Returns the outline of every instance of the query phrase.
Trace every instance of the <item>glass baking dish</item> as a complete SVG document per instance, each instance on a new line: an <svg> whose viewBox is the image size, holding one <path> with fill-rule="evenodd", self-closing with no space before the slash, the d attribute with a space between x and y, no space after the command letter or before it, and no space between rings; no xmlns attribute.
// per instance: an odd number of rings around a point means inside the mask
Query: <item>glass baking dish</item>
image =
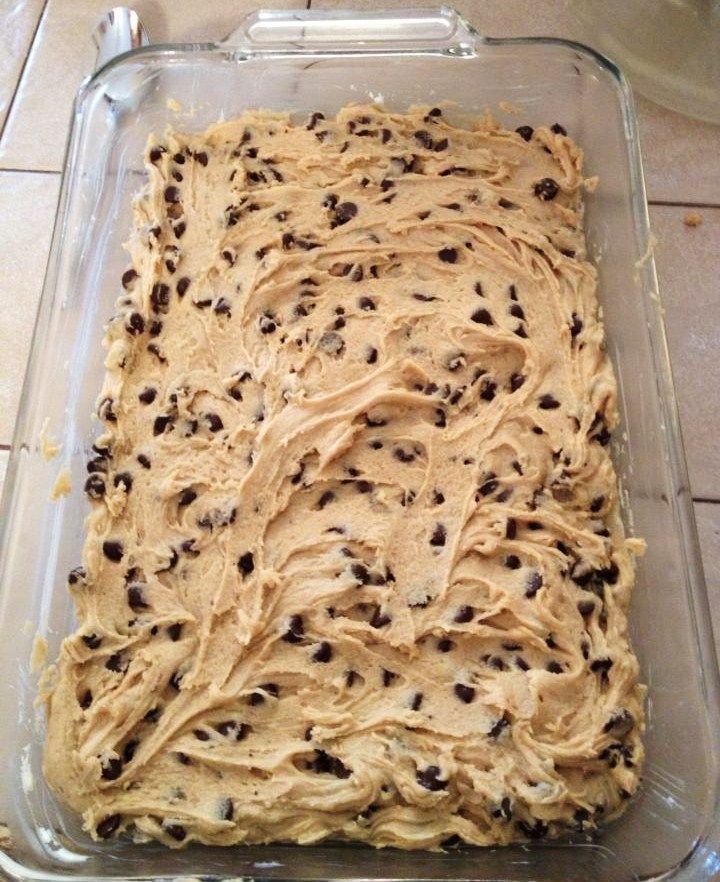
<svg viewBox="0 0 720 882"><path fill-rule="evenodd" d="M705 880L720 877L718 801L718 676L651 250L635 115L627 83L613 64L582 46L553 39L483 39L450 8L369 13L259 12L222 43L140 47L108 62L82 85L77 97L53 242L3 499L0 670L0 713L2 720L0 816L11 836L0 840L0 868L14 880L211 878L251 877L258 880L536 880L542 882L625 882L637 879ZM126 260L121 244L129 231L131 198L143 182L142 154L147 135L170 126L196 130L252 107L333 113L344 103L369 99L401 110L414 103L457 102L457 113L478 114L489 106L507 126L560 121L587 152L587 173L600 175L601 187L587 202L586 224L591 253L599 262L601 299L610 350L618 376L623 423L614 443L629 531L647 539L649 552L640 563L632 613L632 635L649 689L645 785L623 818L591 839L495 849L412 854L336 844L219 849L196 846L177 852L155 845L93 844L44 785L41 770L43 723L30 657L41 634L53 659L74 618L65 575L79 562L87 507L82 490L84 465L98 425L91 416L103 373L102 325L112 312ZM62 469L69 469L73 492L55 503L48 497ZM42 428L63 445L57 459L43 458Z"/></svg>

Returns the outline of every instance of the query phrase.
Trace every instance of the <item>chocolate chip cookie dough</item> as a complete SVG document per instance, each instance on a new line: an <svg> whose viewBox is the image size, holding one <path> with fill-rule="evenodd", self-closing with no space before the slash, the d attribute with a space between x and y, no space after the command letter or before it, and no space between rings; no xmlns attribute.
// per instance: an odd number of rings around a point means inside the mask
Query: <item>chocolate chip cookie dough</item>
<svg viewBox="0 0 720 882"><path fill-rule="evenodd" d="M486 845L587 831L618 814L639 785L643 694L627 634L627 612L634 575L633 542L624 536L608 442L617 420L615 388L582 230L582 154L560 125L506 131L487 118L468 130L451 126L437 108L398 114L356 105L329 119L319 112L296 124L283 114L249 113L197 135L170 134L147 148L148 186L138 198L121 298L107 330L107 373L97 412L105 427L88 464L86 491L92 502L82 566L69 576L80 626L62 645L56 684L49 698L45 774L61 800L82 814L87 831L100 840L124 834L177 846L194 841L224 845L285 840L309 843L329 836L405 848L433 848L459 842Z"/></svg>

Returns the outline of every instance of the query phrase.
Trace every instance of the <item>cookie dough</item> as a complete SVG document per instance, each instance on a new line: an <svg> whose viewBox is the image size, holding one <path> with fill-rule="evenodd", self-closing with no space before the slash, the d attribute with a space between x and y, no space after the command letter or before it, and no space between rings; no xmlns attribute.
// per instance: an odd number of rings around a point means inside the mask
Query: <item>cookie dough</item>
<svg viewBox="0 0 720 882"><path fill-rule="evenodd" d="M98 840L125 834L178 847L194 840L218 845L341 838L412 849L466 843L486 845L586 831L619 814L637 787L642 761L643 691L626 629L634 562L618 513L618 488L607 446L617 419L615 387L582 229L582 154L560 125L504 131L488 117L468 129L452 126L438 107L391 114L372 106L353 106L328 119L318 112L295 124L287 115L254 111L197 135L170 134L147 147L148 186L138 198L122 293L107 332L107 374L97 410L105 431L94 444L85 491L92 501L82 566L69 575L80 626L62 645L57 683L48 701L46 779Z"/></svg>

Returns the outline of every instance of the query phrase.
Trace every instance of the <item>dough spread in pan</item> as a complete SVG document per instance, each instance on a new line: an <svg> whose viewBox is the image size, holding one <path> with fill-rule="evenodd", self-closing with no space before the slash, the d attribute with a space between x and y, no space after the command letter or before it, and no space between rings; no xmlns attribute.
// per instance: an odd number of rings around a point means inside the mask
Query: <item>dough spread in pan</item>
<svg viewBox="0 0 720 882"><path fill-rule="evenodd" d="M63 644L49 707L45 773L61 800L79 812L92 836L161 840L169 846L351 839L381 846L428 849L459 842L486 845L587 831L618 815L637 788L642 760L643 692L626 628L637 540L626 540L618 512L618 486L607 443L617 420L616 388L596 299L596 271L587 259L582 224L582 153L560 125L505 131L487 117L469 129L453 127L438 108L391 114L370 105L291 122L289 115L252 111L200 134L171 134L147 147L148 184L135 203L129 265L106 337L107 372L97 411L105 429L95 444L85 490L92 501L82 566L69 576L80 626Z"/></svg>

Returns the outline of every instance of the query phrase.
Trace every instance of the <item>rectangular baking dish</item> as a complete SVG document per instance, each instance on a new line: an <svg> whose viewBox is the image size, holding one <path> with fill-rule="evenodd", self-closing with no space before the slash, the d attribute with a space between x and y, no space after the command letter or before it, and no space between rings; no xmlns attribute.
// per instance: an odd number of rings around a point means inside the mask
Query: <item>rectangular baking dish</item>
<svg viewBox="0 0 720 882"><path fill-rule="evenodd" d="M626 882L641 879L707 880L720 877L718 801L718 675L652 257L635 116L627 83L613 64L584 47L555 39L483 39L450 8L369 13L280 12L255 14L222 43L140 47L109 62L82 85L77 97L53 242L3 498L0 612L0 714L5 723L0 752L0 820L8 825L10 837L0 840L0 869L13 880L76 880L252 877L257 880L536 880L540 882ZM94 844L49 793L41 774L43 718L34 701L38 686L29 661L38 633L47 641L51 660L74 620L65 574L80 561L86 505L82 488L86 458L99 425L91 416L103 373L102 326L113 310L126 257L120 245L129 231L131 198L143 183L142 154L147 135L169 126L195 130L253 107L332 114L344 103L371 99L401 110L415 103L454 101L463 113L480 114L489 106L506 126L561 122L587 152L587 174L600 174L601 188L587 202L586 225L590 251L599 264L601 301L612 359L617 372L623 421L613 449L622 481L628 530L648 541L648 553L640 563L631 619L633 639L648 687L647 766L643 789L624 817L591 840L442 853L403 853L334 844L215 849L195 845L179 853L156 845ZM68 468L73 491L56 503L48 499L56 477ZM63 444L59 457L46 461L39 436L47 420L47 433ZM520 117L498 109L500 100L517 106Z"/></svg>

